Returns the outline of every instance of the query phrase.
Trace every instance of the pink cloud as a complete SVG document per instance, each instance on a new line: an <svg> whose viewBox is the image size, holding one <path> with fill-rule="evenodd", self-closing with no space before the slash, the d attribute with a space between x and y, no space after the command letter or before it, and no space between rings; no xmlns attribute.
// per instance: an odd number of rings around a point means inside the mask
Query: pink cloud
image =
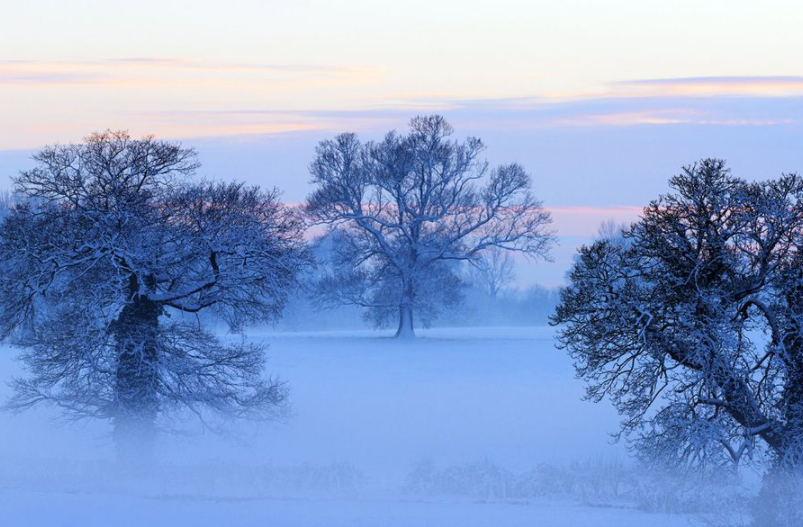
<svg viewBox="0 0 803 527"><path fill-rule="evenodd" d="M200 81L206 83L257 82L268 79L274 82L278 79L304 78L308 81L312 79L366 79L377 72L365 68L333 67L298 64L268 64L233 62L215 62L168 58L122 58L85 61L36 61L14 60L0 61L0 85L24 84L38 86L83 85L124 85L129 86L133 83L151 83L178 82L189 88ZM242 73L246 78L231 79L231 73Z"/></svg>
<svg viewBox="0 0 803 527"><path fill-rule="evenodd" d="M803 77L797 76L735 76L731 77L700 77L632 80L613 83L613 95L620 94L626 96L670 96L674 97L693 96L697 97L704 96L784 96L803 95Z"/></svg>
<svg viewBox="0 0 803 527"><path fill-rule="evenodd" d="M553 226L560 236L569 236L590 237L596 234L601 224L608 219L618 223L628 224L637 220L643 209L639 206L620 205L622 206L585 206L545 207L551 212L554 221Z"/></svg>

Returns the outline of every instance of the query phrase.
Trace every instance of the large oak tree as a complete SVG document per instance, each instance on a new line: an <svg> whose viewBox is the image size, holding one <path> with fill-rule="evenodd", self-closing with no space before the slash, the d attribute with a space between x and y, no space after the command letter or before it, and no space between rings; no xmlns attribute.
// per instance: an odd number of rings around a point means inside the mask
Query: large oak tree
<svg viewBox="0 0 803 527"><path fill-rule="evenodd" d="M570 352L593 400L610 397L625 417L623 427L644 457L694 465L738 462L746 458L773 460L773 465L800 468L803 461L803 252L803 179L793 173L762 182L749 182L731 175L721 160L703 159L670 180L671 192L647 205L640 220L623 230L621 237L603 238L581 249L553 320L559 327L559 343Z"/></svg>
<svg viewBox="0 0 803 527"><path fill-rule="evenodd" d="M47 147L34 156L36 167L20 174L14 181L16 195L22 199L0 225L0 336L20 346L27 374L16 380L12 408L23 409L39 403L54 403L70 418L91 417L111 419L122 454L128 456L137 442L149 443L159 416L171 410L186 408L202 417L210 411L228 415L268 416L286 397L282 384L263 376L263 347L242 343L226 344L202 326L197 314L206 312L223 320L236 330L249 323L273 319L280 314L290 284L305 258L300 220L279 202L278 193L236 183L195 182L190 178L198 166L194 150L148 137L137 141L124 132L91 134L83 143Z"/></svg>
<svg viewBox="0 0 803 527"><path fill-rule="evenodd" d="M454 301L460 285L455 264L474 260L493 248L518 252L535 257L546 257L553 240L549 226L551 218L531 192L531 178L519 164L508 164L489 170L488 163L481 158L484 146L481 140L473 137L460 141L452 138L453 129L442 116L414 117L408 134L390 132L380 141L362 142L354 133L345 133L319 144L310 169L316 190L308 197L306 211L315 223L328 226L335 245L335 264L319 285L321 296L330 301L367 307L379 322L395 316L398 324L397 337L414 336L414 316L428 320L444 305Z"/></svg>

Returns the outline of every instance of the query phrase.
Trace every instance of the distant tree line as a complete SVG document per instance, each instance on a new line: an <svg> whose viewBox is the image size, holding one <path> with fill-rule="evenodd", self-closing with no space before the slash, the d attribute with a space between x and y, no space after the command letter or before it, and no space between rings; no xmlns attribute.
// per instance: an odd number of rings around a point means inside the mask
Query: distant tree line
<svg viewBox="0 0 803 527"><path fill-rule="evenodd" d="M524 289L504 288L498 291L495 299L481 286L467 280L459 285L459 302L432 322L436 326L452 327L546 326L559 301L559 289L537 285L533 285ZM293 331L315 331L364 330L377 328L376 322L361 307L350 305L320 307L315 293L299 287L290 296L282 317L274 323L278 330ZM384 327L390 327L388 322Z"/></svg>

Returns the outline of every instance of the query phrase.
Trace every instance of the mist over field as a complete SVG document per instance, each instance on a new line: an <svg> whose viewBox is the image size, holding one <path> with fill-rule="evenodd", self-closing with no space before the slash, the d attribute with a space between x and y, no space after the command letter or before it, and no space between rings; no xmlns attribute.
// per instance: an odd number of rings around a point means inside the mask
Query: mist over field
<svg viewBox="0 0 803 527"><path fill-rule="evenodd" d="M2 414L2 489L0 496L4 525L47 524L57 517L60 525L105 525L112 517L118 525L214 525L224 520L231 525L445 525L588 525L592 522L615 525L687 525L683 505L660 501L674 492L641 476L621 444L611 444L609 433L617 427L618 415L609 405L581 402L582 386L574 380L570 359L553 348L553 329L541 326L425 330L415 342L399 342L386 333L367 330L294 333L254 330L248 338L270 344L267 372L280 377L291 387L290 408L281 420L265 424L238 421L227 424L223 435L196 432L190 436L160 433L154 465L132 473L116 468L110 427L91 422L71 424L53 422L54 411L42 409L16 415ZM4 347L2 367L6 380L19 370Z"/></svg>

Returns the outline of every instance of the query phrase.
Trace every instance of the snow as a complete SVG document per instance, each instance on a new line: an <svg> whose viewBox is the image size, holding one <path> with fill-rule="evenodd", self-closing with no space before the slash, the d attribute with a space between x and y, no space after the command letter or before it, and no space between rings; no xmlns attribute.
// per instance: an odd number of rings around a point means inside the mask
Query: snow
<svg viewBox="0 0 803 527"><path fill-rule="evenodd" d="M282 421L266 425L236 423L225 437L208 434L165 437L159 452L166 468L151 478L148 485L77 484L70 471L88 474L87 463L111 464L112 452L107 426L96 422L67 427L53 422L50 410L36 410L17 415L0 414L0 526L56 525L89 527L113 523L117 526L239 525L386 527L455 526L673 526L688 525L690 516L642 512L626 501L593 508L570 496L544 497L522 500L481 499L448 495L419 496L403 492L404 481L416 464L426 459L440 467L459 466L482 461L520 474L545 463L559 467L583 460L617 459L629 463L623 445L611 443L609 433L616 430L619 417L609 405L582 401L583 387L565 354L553 348L552 328L473 328L421 330L413 343L390 339L391 332L364 331L307 333L251 332L248 337L270 344L267 371L284 379L290 386L291 411ZM214 482L215 467L227 467L235 476L242 467L285 467L283 474L292 473L292 467L334 467L354 467L361 475L361 485L347 492L257 489L243 477L241 486ZM19 371L6 348L0 358L0 380L7 381ZM164 476L170 472L199 474L196 481L177 482Z"/></svg>
<svg viewBox="0 0 803 527"><path fill-rule="evenodd" d="M268 448L298 462L310 460L293 458L298 453L314 453L316 462L361 459L360 466L371 465L406 469L419 458L430 458L446 463L469 461L486 457L504 465L530 467L545 461L562 461L621 452L622 448L611 448L609 434L618 425L618 415L610 408L582 402L583 385L575 380L570 361L552 345L552 328L510 328L419 330L420 338L412 344L366 333L258 335L270 343L268 369L289 381L295 417L288 427L271 434Z"/></svg>
<svg viewBox="0 0 803 527"><path fill-rule="evenodd" d="M381 501L309 500L242 500L147 498L132 496L117 496L101 501L97 495L50 494L45 496L32 493L7 492L0 495L0 510L3 517L3 525L18 526L46 525L55 527L107 525L118 527L165 526L213 526L340 527L587 527L609 526L616 527L676 527L689 525L687 518L675 515L651 514L621 509L594 508L549 502L526 505Z"/></svg>

